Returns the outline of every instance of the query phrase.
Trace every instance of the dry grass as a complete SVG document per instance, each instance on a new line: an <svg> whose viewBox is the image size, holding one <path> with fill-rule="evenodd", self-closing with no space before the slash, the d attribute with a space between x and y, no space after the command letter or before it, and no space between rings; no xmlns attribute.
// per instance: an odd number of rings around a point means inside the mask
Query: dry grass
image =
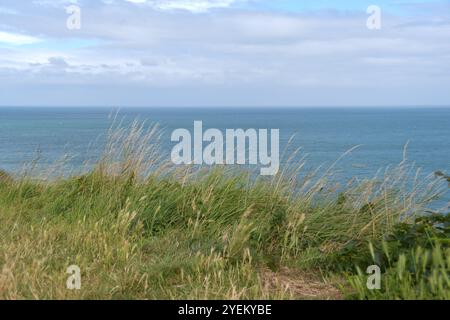
<svg viewBox="0 0 450 320"><path fill-rule="evenodd" d="M250 174L219 168L195 170L189 167L174 168L169 164L161 163L157 146L158 130L135 123L130 129L114 128L103 156L88 172L79 176L39 179L29 169L14 179L0 172L0 298L9 299L242 299L341 299L336 283L326 281L322 274L333 274L342 281L345 275L338 272L343 269L355 269L357 258L368 254L367 244L385 236L397 222L422 213L427 203L441 191L442 184L436 180L419 180L407 164L403 163L373 179L354 181L344 188L337 189L333 181L333 168L299 175L303 163L285 169L272 179L252 179ZM82 289L73 291L66 289L67 267L74 264L82 270Z"/></svg>
<svg viewBox="0 0 450 320"><path fill-rule="evenodd" d="M316 299L325 300L340 300L344 297L341 291L337 287L337 285L329 282L319 275L311 271L306 272L301 270L293 270L285 267L277 272L274 272L270 270L264 270L262 273L263 280L266 286L267 286L273 290L278 290L280 287L285 289L293 298L307 300Z"/></svg>

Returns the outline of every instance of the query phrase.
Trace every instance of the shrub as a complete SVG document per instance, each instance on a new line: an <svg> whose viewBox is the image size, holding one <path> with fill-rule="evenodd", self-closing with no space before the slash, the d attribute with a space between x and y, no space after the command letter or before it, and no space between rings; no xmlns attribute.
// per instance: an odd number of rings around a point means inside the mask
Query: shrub
<svg viewBox="0 0 450 320"><path fill-rule="evenodd" d="M350 284L356 292L349 297L360 299L396 299L410 300L413 299L441 299L446 300L450 299L450 248L443 248L438 244L430 249L426 249L419 247L410 250L409 252L400 254L385 270L381 277L381 290L369 290L366 284L367 276L358 267L358 275L350 277ZM385 251L386 256L392 257L391 253Z"/></svg>
<svg viewBox="0 0 450 320"><path fill-rule="evenodd" d="M350 284L356 292L355 296L360 299L450 299L450 214L429 213L431 214L419 217L415 219L414 223L400 223L395 226L393 232L383 241L377 245L371 245L370 250L373 258L372 262L384 270L382 277L382 290L368 290L366 284L367 275L362 272L361 268L357 266L357 276L349 276ZM371 263L367 262L366 267Z"/></svg>

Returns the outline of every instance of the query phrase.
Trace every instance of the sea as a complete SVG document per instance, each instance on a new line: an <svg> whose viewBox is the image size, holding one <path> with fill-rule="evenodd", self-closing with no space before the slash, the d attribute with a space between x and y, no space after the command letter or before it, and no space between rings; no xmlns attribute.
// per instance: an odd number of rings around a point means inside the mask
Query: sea
<svg viewBox="0 0 450 320"><path fill-rule="evenodd" d="M416 167L424 177L438 171L450 174L450 107L365 107L291 108L281 107L263 108L213 107L209 108L167 107L132 108L124 107L0 107L0 169L13 173L20 171L25 165L35 161L45 164L53 163L68 155L67 162L71 170L82 167L86 160L100 157L105 143L108 130L115 119L125 126L136 120L143 122L148 126L156 124L161 128L162 135L160 139L161 155L168 157L175 143L169 139L173 130L183 128L193 131L194 121L202 121L204 130L209 128L226 129L280 129L280 152L287 155L300 147L296 160L307 161L302 170L313 170L319 167L326 168L334 164L333 169L342 180L371 178L387 168L395 166L405 160ZM286 165L283 158L280 166Z"/></svg>

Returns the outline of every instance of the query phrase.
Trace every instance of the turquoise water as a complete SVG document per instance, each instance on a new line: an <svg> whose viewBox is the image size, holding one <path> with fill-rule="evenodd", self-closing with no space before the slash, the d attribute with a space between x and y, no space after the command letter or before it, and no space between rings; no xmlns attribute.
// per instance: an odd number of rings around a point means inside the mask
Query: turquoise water
<svg viewBox="0 0 450 320"><path fill-rule="evenodd" d="M311 167L330 164L349 149L357 145L362 145L339 162L336 168L344 179L373 176L379 169L398 164L403 158L404 146L409 142L407 150L407 159L422 169L423 174L433 173L438 170L450 173L450 108L372 108L368 109L344 108L314 109L274 108L270 109L242 108L124 108L119 110L119 118L131 121L137 118L151 122L158 122L165 131L162 141L163 150L168 154L174 144L170 142L170 133L177 128L185 128L193 130L193 120L202 120L204 128L234 129L239 128L280 128L280 149L292 150L302 146L302 156L307 154L307 164ZM72 154L71 166L80 166L88 156L94 157L101 152L106 132L111 123L109 116L117 110L104 108L16 108L2 107L0 111L0 168L10 171L16 171L25 163L30 161L40 154L41 162L53 162L67 153ZM297 135L288 147L288 141L293 134Z"/></svg>

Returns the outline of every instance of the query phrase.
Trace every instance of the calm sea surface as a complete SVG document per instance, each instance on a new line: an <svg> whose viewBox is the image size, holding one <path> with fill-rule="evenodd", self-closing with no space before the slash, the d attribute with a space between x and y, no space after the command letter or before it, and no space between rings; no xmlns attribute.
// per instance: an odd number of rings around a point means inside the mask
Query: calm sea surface
<svg viewBox="0 0 450 320"><path fill-rule="evenodd" d="M344 108L313 109L275 108L271 109L241 108L119 108L119 116L126 123L138 118L150 122L158 122L165 131L162 141L162 149L168 153L174 144L170 142L170 133L177 128L185 128L193 130L193 120L202 120L204 128L234 129L263 128L280 128L280 149L293 150L302 146L301 156L307 155L307 164L311 167L330 164L355 145L361 146L340 161L336 168L345 180L354 177L372 177L379 169L398 164L402 159L405 145L409 142L407 150L407 159L422 169L423 174L429 174L438 170L450 173L450 108L372 108L368 109ZM23 164L32 160L40 153L41 162L53 162L68 153L73 156L70 164L75 167L80 166L87 157L91 158L98 156L102 149L106 133L111 124L110 115L115 113L118 109L98 108L24 108L2 107L0 111L0 168L10 171L17 171ZM295 134L295 138L288 147L289 138Z"/></svg>

